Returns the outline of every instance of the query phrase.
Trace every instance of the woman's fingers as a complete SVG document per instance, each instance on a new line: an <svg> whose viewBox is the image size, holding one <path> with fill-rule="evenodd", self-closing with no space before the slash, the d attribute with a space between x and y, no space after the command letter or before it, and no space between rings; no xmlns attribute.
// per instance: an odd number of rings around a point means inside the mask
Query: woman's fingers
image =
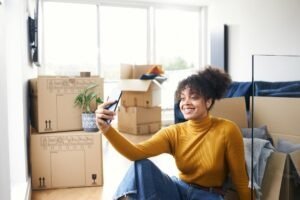
<svg viewBox="0 0 300 200"><path fill-rule="evenodd" d="M101 112L102 111L97 112L96 110L96 117L97 121L99 121L100 124L102 121L109 120L113 120L115 115L116 114L112 111L106 110L105 109Z"/></svg>
<svg viewBox="0 0 300 200"><path fill-rule="evenodd" d="M106 122L109 120L113 120L115 115L115 112L107 109L107 107L113 103L115 102L113 101L107 101L98 106L97 110L95 112L96 118L96 122L97 126L101 132L105 133L108 129L110 125Z"/></svg>

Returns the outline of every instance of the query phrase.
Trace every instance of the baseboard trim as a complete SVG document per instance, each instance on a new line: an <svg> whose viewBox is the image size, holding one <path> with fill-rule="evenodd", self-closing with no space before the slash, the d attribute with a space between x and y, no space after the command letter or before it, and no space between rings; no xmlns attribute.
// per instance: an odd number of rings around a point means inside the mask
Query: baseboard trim
<svg viewBox="0 0 300 200"><path fill-rule="evenodd" d="M32 189L31 186L31 178L29 177L27 181L27 189L26 193L25 200L31 200L31 193Z"/></svg>
<svg viewBox="0 0 300 200"><path fill-rule="evenodd" d="M28 178L27 180L21 183L15 183L11 189L11 200L31 200L31 178Z"/></svg>

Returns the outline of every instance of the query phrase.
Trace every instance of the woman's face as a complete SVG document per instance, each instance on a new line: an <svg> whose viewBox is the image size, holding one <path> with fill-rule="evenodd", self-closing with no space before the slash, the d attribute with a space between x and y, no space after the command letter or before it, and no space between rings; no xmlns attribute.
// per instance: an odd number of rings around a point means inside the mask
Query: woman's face
<svg viewBox="0 0 300 200"><path fill-rule="evenodd" d="M211 104L211 100L205 101L205 99L201 96L191 90L189 90L191 89L187 87L181 92L180 101L180 109L183 114L185 119L188 120L201 120L207 116L208 114L208 109L207 109L210 105Z"/></svg>

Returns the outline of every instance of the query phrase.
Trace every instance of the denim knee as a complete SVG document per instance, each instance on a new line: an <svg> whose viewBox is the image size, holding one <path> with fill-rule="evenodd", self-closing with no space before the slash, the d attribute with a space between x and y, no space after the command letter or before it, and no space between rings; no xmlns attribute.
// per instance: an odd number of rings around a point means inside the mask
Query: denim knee
<svg viewBox="0 0 300 200"><path fill-rule="evenodd" d="M134 161L134 164L138 166L139 166L142 165L140 166L149 165L155 165L148 159L141 159L143 160L138 160Z"/></svg>

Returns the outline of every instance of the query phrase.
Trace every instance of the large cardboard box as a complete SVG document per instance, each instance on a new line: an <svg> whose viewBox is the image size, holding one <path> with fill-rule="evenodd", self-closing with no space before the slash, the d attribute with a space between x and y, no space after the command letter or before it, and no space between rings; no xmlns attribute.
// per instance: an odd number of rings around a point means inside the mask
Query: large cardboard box
<svg viewBox="0 0 300 200"><path fill-rule="evenodd" d="M161 108L159 107L143 108L145 107L127 107L119 106L118 111L118 130L121 132L133 134L149 134L157 132L161 127Z"/></svg>
<svg viewBox="0 0 300 200"><path fill-rule="evenodd" d="M129 79L125 80L121 80L120 83L120 89L122 90L121 105L127 107L151 107L160 106L161 102L161 87L159 83L157 81L153 80L146 80L132 79Z"/></svg>
<svg viewBox="0 0 300 200"><path fill-rule="evenodd" d="M253 121L254 127L259 127L265 125L267 125L268 130L274 142L274 145L277 149L279 140L284 140L291 143L296 144L300 144L300 131L299 133L300 125L299 121L300 115L300 98L274 97L254 97L254 104ZM281 189L279 193L279 197L269 199L291 200L300 198L300 194L296 191L299 190L299 184L297 185L295 184L295 180L299 180L300 158L300 150L286 154L286 158L284 162L284 169L281 175ZM276 165L282 165L282 162L277 162ZM269 185L272 181L268 181ZM252 102L251 104L251 110L252 108ZM274 195L274 192L271 194Z"/></svg>
<svg viewBox="0 0 300 200"><path fill-rule="evenodd" d="M100 186L103 184L102 152L102 141L100 133L88 133L81 131L74 131L70 132L64 132L41 134L33 133L30 137L30 159L32 179L32 189L38 189L62 188L69 187Z"/></svg>
<svg viewBox="0 0 300 200"><path fill-rule="evenodd" d="M103 79L97 76L87 77L44 76L40 76L37 78L30 80L31 106L31 118L33 127L40 133L47 132L63 131L78 130L82 130L81 115L81 109L74 106L74 100L77 94L85 87L93 83L97 83L97 87L93 90L103 99Z"/></svg>
<svg viewBox="0 0 300 200"><path fill-rule="evenodd" d="M275 142L279 139L283 138L298 143L299 139L299 128L298 118L299 120L300 98L296 99L261 97L255 97L254 106L254 127L260 127L266 124L272 137ZM300 152L295 152L288 154L274 151L268 158L261 187L262 195L261 200L290 200L299 198L299 196L294 196L295 186L293 182L291 171L291 166L300 168L299 164L300 156ZM217 101L215 106L211 112L212 115L227 118L233 121L242 128L247 124L247 117L245 117L246 110L245 105L240 101L244 101L244 97L240 98L236 98L222 99L221 101ZM225 200L236 200L236 194L232 196L225 196ZM250 114L250 120L251 118L251 112Z"/></svg>

